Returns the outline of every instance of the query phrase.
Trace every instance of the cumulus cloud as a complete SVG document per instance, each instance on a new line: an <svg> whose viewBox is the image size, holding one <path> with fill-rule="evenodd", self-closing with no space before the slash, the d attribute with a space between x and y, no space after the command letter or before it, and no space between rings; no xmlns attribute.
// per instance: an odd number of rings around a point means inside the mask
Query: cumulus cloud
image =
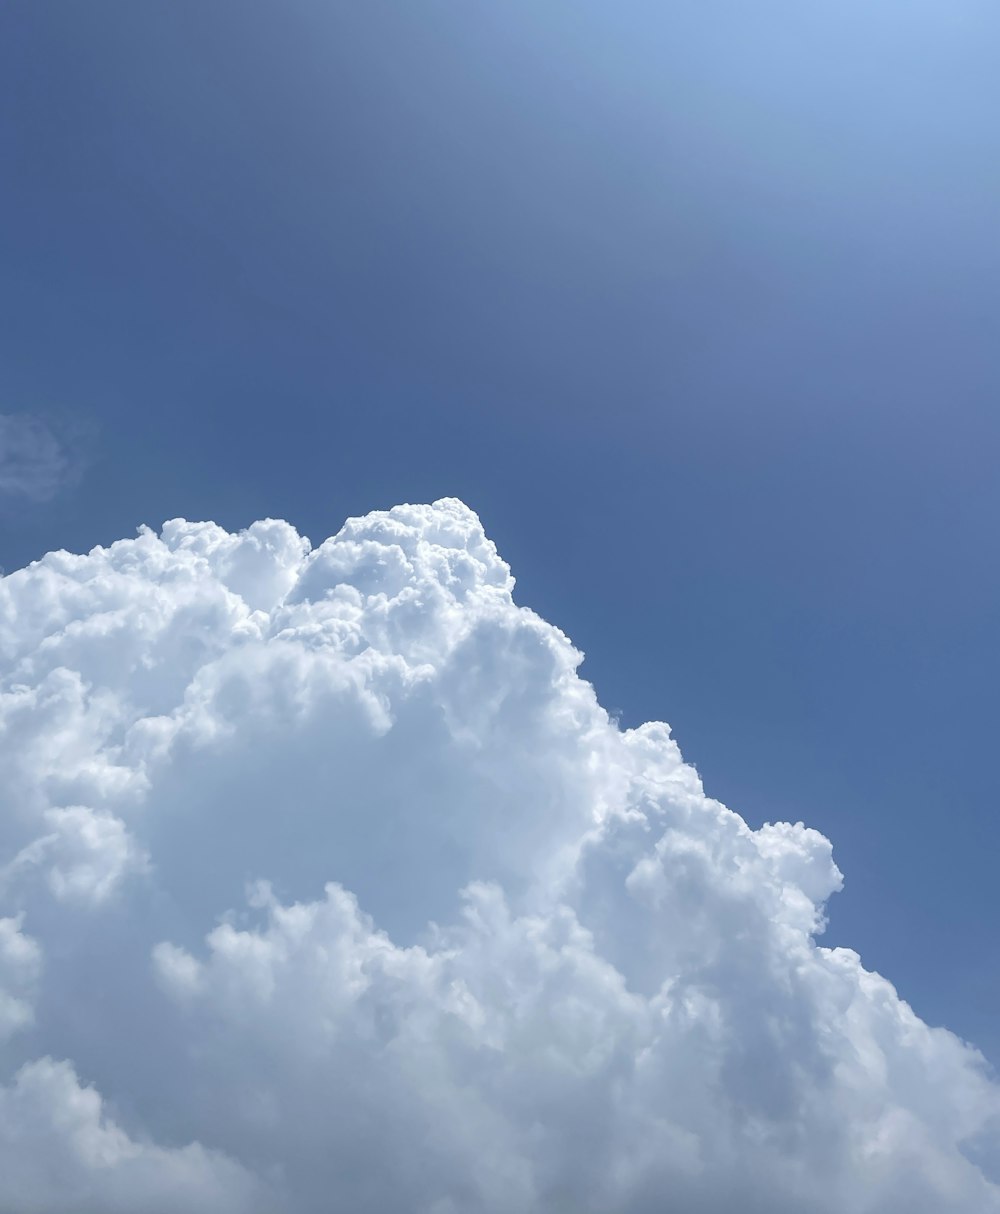
<svg viewBox="0 0 1000 1214"><path fill-rule="evenodd" d="M63 445L48 425L38 418L28 414L0 414L0 494L26 498L33 501L49 500L62 486L71 472L72 463Z"/></svg>
<svg viewBox="0 0 1000 1214"><path fill-rule="evenodd" d="M107 1113L99 1093L81 1085L70 1063L45 1057L20 1067L9 1086L0 1089L0 1198L4 1209L24 1214L70 1209L85 1214L133 1214L138 1210L236 1214L265 1209L265 1189L238 1165L195 1144L172 1150L131 1139Z"/></svg>
<svg viewBox="0 0 1000 1214"><path fill-rule="evenodd" d="M825 902L842 884L828 840L801 824L772 823L757 831L709 796L662 723L622 731L577 673L580 655L559 630L513 602L511 573L466 506L449 499L355 518L315 550L286 523L267 519L240 533L178 520L81 557L57 552L0 581L0 751L7 801L0 831L0 1206L17 1214L79 1210L332 1212L684 1214L858 1214L998 1211L1000 1092L978 1054L945 1030L928 1028L853 952L821 946Z"/></svg>
<svg viewBox="0 0 1000 1214"><path fill-rule="evenodd" d="M33 1021L32 998L40 967L40 951L36 942L21 932L22 916L0 918L0 1043L15 1033Z"/></svg>

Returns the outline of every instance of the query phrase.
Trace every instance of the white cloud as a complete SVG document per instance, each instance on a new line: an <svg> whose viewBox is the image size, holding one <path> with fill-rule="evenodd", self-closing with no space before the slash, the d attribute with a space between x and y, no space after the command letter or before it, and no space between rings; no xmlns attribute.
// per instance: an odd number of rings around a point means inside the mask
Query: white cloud
<svg viewBox="0 0 1000 1214"><path fill-rule="evenodd" d="M70 474L72 463L63 445L49 427L41 420L29 414L0 414L0 494L24 497L34 501L45 501L55 495Z"/></svg>
<svg viewBox="0 0 1000 1214"><path fill-rule="evenodd" d="M81 1085L71 1065L44 1057L20 1067L9 1086L0 1088L0 1203L3 1209L28 1214L70 1209L81 1214L132 1214L139 1209L164 1214L220 1213L242 1214L269 1209L267 1188L234 1163L195 1144L169 1150L130 1138L109 1116L97 1091Z"/></svg>
<svg viewBox="0 0 1000 1214"><path fill-rule="evenodd" d="M94 811L85 806L46 809L42 817L50 832L35 839L18 853L2 874L8 881L16 880L19 874L38 866L45 868L49 889L57 899L100 903L112 895L122 880L131 872L142 872L147 868L148 858L136 845L121 820L108 813Z"/></svg>
<svg viewBox="0 0 1000 1214"><path fill-rule="evenodd" d="M32 1023L34 993L40 970L40 950L36 942L21 931L23 916L0 918L0 1043Z"/></svg>
<svg viewBox="0 0 1000 1214"><path fill-rule="evenodd" d="M621 732L576 673L579 655L559 631L513 602L510 573L465 506L451 500L356 518L314 552L287 524L267 520L240 534L180 521L79 558L57 553L0 581L0 752L10 809L0 820L0 992L24 1010L9 1020L0 1108L0 1205L13 1211L213 1209L332 1212L651 1214L657 1211L852 1214L998 1211L1000 1094L977 1053L944 1030L928 1028L854 953L820 947L824 902L841 884L826 838L798 824L751 828L706 793L662 724Z"/></svg>

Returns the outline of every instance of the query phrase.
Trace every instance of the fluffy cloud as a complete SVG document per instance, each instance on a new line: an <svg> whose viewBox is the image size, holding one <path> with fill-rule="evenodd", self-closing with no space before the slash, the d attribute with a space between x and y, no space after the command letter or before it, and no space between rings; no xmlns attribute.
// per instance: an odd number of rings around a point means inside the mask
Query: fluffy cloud
<svg viewBox="0 0 1000 1214"><path fill-rule="evenodd" d="M821 947L825 900L841 886L828 841L799 823L753 829L707 794L661 723L622 732L577 673L580 656L562 633L513 601L511 574L466 506L447 500L356 518L314 551L287 523L265 520L240 533L178 521L80 557L58 552L0 581L0 753L7 801L0 828L0 1206L14 1213L80 1211L480 1212L862 1214L1000 1211L1000 1093L977 1053L944 1030L929 1028L851 951Z"/></svg>
<svg viewBox="0 0 1000 1214"><path fill-rule="evenodd" d="M14 1033L32 1022L33 1018L32 998L40 967L40 951L36 942L21 932L22 916L14 918L0 918L0 1042L4 1041Z"/></svg>
<svg viewBox="0 0 1000 1214"><path fill-rule="evenodd" d="M172 1150L133 1140L106 1114L101 1096L92 1089L82 1087L71 1065L45 1057L21 1066L10 1085L0 1090L0 1198L4 1209L24 1214L70 1209L83 1214L134 1214L136 1210L236 1214L265 1209L266 1191L260 1183L237 1165L195 1144Z"/></svg>

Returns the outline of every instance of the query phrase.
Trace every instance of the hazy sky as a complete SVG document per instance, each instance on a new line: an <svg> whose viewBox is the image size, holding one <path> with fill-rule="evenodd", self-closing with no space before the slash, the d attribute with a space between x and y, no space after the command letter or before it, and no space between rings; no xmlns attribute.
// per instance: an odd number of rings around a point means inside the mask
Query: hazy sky
<svg viewBox="0 0 1000 1214"><path fill-rule="evenodd" d="M1000 10L993 2L523 2L51 3L16 0L0 12L0 562L8 571L58 546L80 551L178 515L240 528L265 515L288 519L317 544L355 513L454 494L474 508L519 578L517 593L588 653L582 672L625 725L666 719L711 793L757 824L798 818L828 834L848 883L831 903L828 942L850 944L932 1023L944 1023L998 1058L996 722L1000 256Z"/></svg>

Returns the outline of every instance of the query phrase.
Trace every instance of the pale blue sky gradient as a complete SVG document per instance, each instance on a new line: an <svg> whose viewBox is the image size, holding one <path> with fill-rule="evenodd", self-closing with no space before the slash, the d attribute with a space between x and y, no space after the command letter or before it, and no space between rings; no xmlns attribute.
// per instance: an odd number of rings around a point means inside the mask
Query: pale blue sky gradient
<svg viewBox="0 0 1000 1214"><path fill-rule="evenodd" d="M75 481L47 502L8 493L0 506L0 561L8 570L54 547L87 548L179 514L239 527L267 514L287 518L316 541L368 509L456 494L477 510L519 579L519 598L565 629L588 654L584 671L625 724L664 717L714 793L752 821L798 817L829 834L848 886L832 903L829 940L854 946L931 1022L943 1022L1000 1058L996 779L1000 345L1000 8L990 2L526 2L54 3L18 0L0 13L0 266L0 413L30 413L63 439Z"/></svg>

